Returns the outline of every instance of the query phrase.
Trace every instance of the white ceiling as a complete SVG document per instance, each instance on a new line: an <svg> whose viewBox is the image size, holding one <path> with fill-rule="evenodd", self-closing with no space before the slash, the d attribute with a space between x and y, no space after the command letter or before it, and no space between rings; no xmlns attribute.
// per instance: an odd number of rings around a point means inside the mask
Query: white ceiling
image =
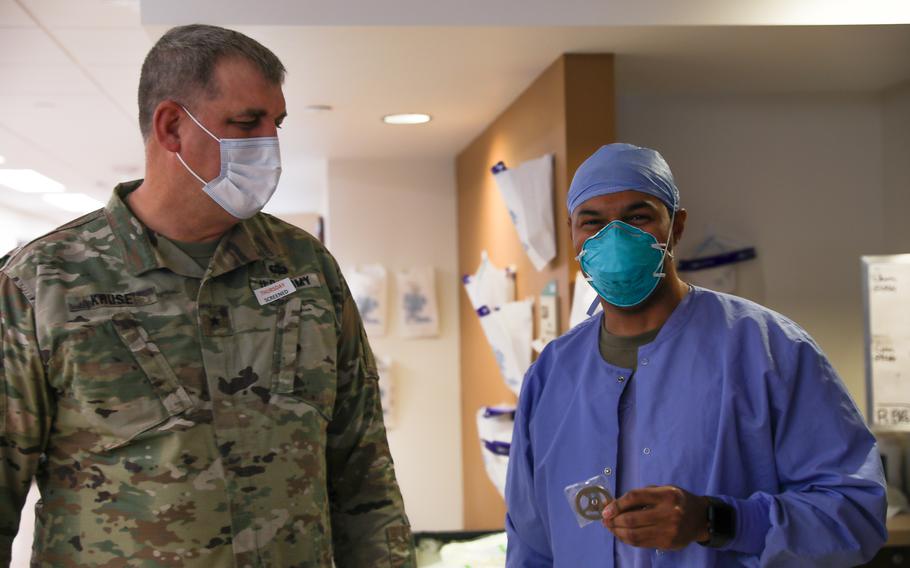
<svg viewBox="0 0 910 568"><path fill-rule="evenodd" d="M320 25L343 26L388 25L399 26L422 25L445 26L631 26L780 25L840 25L910 23L910 4L902 0L865 0L861 3L851 0L736 0L563 0L469 0L429 2L425 0L346 0L342 2L327 2L322 0L194 0L142 0L144 23L173 25L205 21L231 26L252 24L309 26Z"/></svg>
<svg viewBox="0 0 910 568"><path fill-rule="evenodd" d="M301 1L157 0L140 4L137 0L0 0L0 152L9 167L34 168L65 184L69 191L90 193L103 202L116 182L142 176L143 150L136 122L135 94L141 62L156 38L171 25L197 19L230 25L258 39L277 53L289 70L285 91L291 113L281 134L285 173L273 209L284 212L321 208L320 192L325 190L325 159L344 157L384 157L407 158L454 156L523 90L549 64L563 52L611 52L617 54L617 87L621 95L675 92L684 93L873 92L910 79L910 25L828 26L666 26L676 16L684 23L806 23L843 18L848 3L830 0L827 15L804 21L822 1L768 0L761 5L779 8L760 12L752 4L713 0L687 2L685 13L671 0L593 2L567 0L557 15L550 0L499 0L496 13L477 17L479 0L443 3L408 0L387 0L381 13L375 0L354 0L344 3ZM869 0L863 22L910 22L910 3L887 0ZM0 207L27 209L57 222L73 215L53 210L35 198L0 188ZM382 125L379 117L390 112L428 112L435 117L431 123L413 128ZM316 103L333 105L332 113L306 113L302 108ZM598 26L543 27L547 21L573 25L581 20ZM465 27L426 25L444 23L501 24ZM894 7L889 15L877 10L887 1ZM519 5L540 10L504 10ZM261 25L278 20L287 25Z"/></svg>

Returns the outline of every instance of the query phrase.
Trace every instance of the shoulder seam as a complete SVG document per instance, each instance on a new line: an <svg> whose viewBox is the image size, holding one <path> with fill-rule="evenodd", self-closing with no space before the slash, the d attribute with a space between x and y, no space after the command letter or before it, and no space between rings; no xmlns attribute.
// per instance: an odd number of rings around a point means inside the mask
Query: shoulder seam
<svg viewBox="0 0 910 568"><path fill-rule="evenodd" d="M0 273L0 276L7 278L20 292L29 304L33 310L35 308L35 298L28 292L19 278L12 277L9 275L4 273Z"/></svg>
<svg viewBox="0 0 910 568"><path fill-rule="evenodd" d="M78 227L103 216L104 212L104 208L101 208L68 222L34 240L38 240L55 233Z"/></svg>
<svg viewBox="0 0 910 568"><path fill-rule="evenodd" d="M321 245L325 246L317 237L306 230L274 215L262 212L261 214L263 221L267 221L274 224L282 227L291 229L303 235Z"/></svg>
<svg viewBox="0 0 910 568"><path fill-rule="evenodd" d="M0 272L11 266L18 257L31 245L49 236L71 229L81 226L95 220L103 215L104 209L102 208L82 216L43 234L29 241L17 249L7 257L6 262L0 265Z"/></svg>

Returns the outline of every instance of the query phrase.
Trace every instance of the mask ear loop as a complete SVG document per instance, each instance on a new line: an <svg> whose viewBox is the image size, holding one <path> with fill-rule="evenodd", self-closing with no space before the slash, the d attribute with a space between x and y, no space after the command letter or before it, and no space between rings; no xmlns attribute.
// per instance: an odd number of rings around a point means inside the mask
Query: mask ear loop
<svg viewBox="0 0 910 568"><path fill-rule="evenodd" d="M216 136L201 124L188 109L184 106L180 104L181 107L196 125L200 127L207 134L216 141L220 142L222 140Z"/></svg>
<svg viewBox="0 0 910 568"><path fill-rule="evenodd" d="M218 138L202 125L184 105L180 105L184 111L198 127L220 144L221 140ZM188 172L192 175L204 186L208 183L202 178L191 168L188 165L178 151L176 155L178 159Z"/></svg>
<svg viewBox="0 0 910 568"><path fill-rule="evenodd" d="M671 217L671 223L667 241L665 244L655 243L650 246L663 252L660 262L653 272L652 276L662 278L666 276L666 272L662 270L667 256L673 259L673 254L669 249L673 233L673 229L675 221L676 207L674 207Z"/></svg>
<svg viewBox="0 0 910 568"><path fill-rule="evenodd" d="M208 183L200 177L194 170L189 167L182 157L179 152L175 155L181 163L189 173L193 176L204 186Z"/></svg>
<svg viewBox="0 0 910 568"><path fill-rule="evenodd" d="M589 317L593 315L596 310L597 307L600 303L600 298L598 295L593 301L586 312Z"/></svg>

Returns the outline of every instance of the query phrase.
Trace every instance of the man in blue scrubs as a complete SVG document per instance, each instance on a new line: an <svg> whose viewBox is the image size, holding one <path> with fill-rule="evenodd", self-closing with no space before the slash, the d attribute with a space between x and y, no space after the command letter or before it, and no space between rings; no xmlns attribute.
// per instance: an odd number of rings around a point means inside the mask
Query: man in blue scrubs
<svg viewBox="0 0 910 568"><path fill-rule="evenodd" d="M525 376L515 423L506 490L509 567L608 567L853 566L869 560L885 542L885 487L876 442L834 369L813 339L793 321L750 301L685 284L678 276L671 258L687 219L669 167L658 152L624 143L603 146L577 170L568 195L571 231L581 266L598 295L604 311L550 343ZM563 489L600 474L615 499L603 509L601 521L580 529Z"/></svg>

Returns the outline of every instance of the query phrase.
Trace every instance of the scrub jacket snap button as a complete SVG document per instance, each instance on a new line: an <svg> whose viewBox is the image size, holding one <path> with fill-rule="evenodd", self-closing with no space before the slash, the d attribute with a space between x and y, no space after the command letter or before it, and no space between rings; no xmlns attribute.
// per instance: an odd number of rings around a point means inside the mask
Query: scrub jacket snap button
<svg viewBox="0 0 910 568"><path fill-rule="evenodd" d="M646 446L643 450L643 454L648 455L650 455L651 451L651 449L647 447Z"/></svg>
<svg viewBox="0 0 910 568"><path fill-rule="evenodd" d="M621 383L625 381L625 377L623 376L619 376L617 380Z"/></svg>
<svg viewBox="0 0 910 568"><path fill-rule="evenodd" d="M603 471L605 475L609 476L612 474L612 470L610 467L606 467Z"/></svg>
<svg viewBox="0 0 910 568"><path fill-rule="evenodd" d="M642 366L646 366L649 364L649 360L648 358L645 358L641 359L641 364Z"/></svg>

